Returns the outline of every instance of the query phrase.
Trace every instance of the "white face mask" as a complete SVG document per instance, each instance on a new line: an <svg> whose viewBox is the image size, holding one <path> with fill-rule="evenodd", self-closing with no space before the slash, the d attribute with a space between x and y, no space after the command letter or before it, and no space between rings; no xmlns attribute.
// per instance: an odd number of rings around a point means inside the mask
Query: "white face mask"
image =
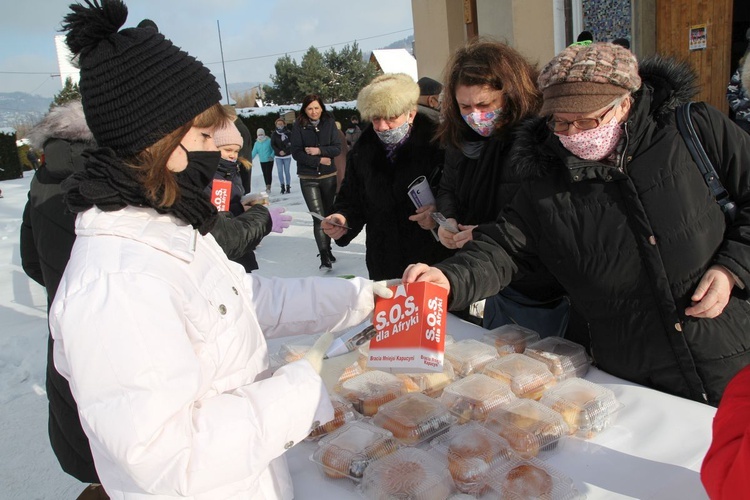
<svg viewBox="0 0 750 500"><path fill-rule="evenodd" d="M608 157L616 148L622 134L622 126L614 116L609 123L601 125L593 129L581 131L573 135L566 135L556 134L564 147L577 157L588 160L599 161Z"/></svg>

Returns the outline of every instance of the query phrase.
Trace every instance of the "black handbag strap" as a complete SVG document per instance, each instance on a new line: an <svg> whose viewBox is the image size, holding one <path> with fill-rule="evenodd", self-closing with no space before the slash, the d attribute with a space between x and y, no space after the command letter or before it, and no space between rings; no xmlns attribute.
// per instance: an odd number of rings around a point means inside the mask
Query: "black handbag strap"
<svg viewBox="0 0 750 500"><path fill-rule="evenodd" d="M730 221L733 220L736 210L736 205L732 200L724 187L705 150L695 130L691 116L691 109L692 101L680 106L676 109L676 122L679 132L683 138L694 161L697 165L702 174L705 181L721 209Z"/></svg>

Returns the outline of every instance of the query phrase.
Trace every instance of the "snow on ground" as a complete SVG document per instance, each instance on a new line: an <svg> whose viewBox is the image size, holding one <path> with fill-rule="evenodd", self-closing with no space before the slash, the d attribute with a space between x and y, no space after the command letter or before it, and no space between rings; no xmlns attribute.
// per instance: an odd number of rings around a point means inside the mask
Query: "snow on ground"
<svg viewBox="0 0 750 500"><path fill-rule="evenodd" d="M0 500L13 499L33 500L38 499L62 500L75 499L85 486L61 470L49 444L47 432L47 402L44 389L45 377L47 327L46 318L46 295L44 289L28 278L22 270L19 248L19 231L32 173L26 172L24 178L0 182L4 198L0 198L0 407ZM331 273L318 271L319 260L312 232L312 219L308 214L294 173L297 169L292 162L292 194L281 195L275 167L270 202L284 206L293 217L292 225L282 234L272 233L264 239L256 253L260 269L256 273L265 276L298 277L317 275L367 275L364 260L364 232L345 248L332 247L337 260ZM257 159L253 166L252 181L254 191L265 185Z"/></svg>

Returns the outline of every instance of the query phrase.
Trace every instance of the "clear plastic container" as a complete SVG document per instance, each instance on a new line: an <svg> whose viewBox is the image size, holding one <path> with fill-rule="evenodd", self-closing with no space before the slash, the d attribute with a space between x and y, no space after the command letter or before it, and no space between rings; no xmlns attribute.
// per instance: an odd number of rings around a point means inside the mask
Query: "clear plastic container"
<svg viewBox="0 0 750 500"><path fill-rule="evenodd" d="M446 408L437 400L420 393L409 393L381 406L378 412L373 418L373 423L390 431L395 438L408 445L416 445L448 429L455 419Z"/></svg>
<svg viewBox="0 0 750 500"><path fill-rule="evenodd" d="M406 392L402 379L392 374L372 369L347 380L340 384L336 389L343 398L352 403L354 409L365 416L372 416L377 413L379 406L397 398Z"/></svg>
<svg viewBox="0 0 750 500"><path fill-rule="evenodd" d="M279 364L283 365L303 358L305 354L309 351L314 343L321 335L302 335L288 339L282 344L280 346L275 356Z"/></svg>
<svg viewBox="0 0 750 500"><path fill-rule="evenodd" d="M349 422L353 422L362 418L360 414L354 410L350 402L344 400L337 396L333 396L331 400L334 411L334 418L330 421L320 425L314 429L305 440L311 441L315 441L332 432Z"/></svg>
<svg viewBox="0 0 750 500"><path fill-rule="evenodd" d="M488 476L487 483L492 492L491 498L500 498L510 500L546 499L553 500L577 500L585 498L576 489L571 479L542 461L533 459L515 459L494 468Z"/></svg>
<svg viewBox="0 0 750 500"><path fill-rule="evenodd" d="M396 375L404 381L407 392L420 392L431 397L439 397L445 387L456 380L456 376L453 368L450 363L444 363L443 371L438 373L412 373L398 374Z"/></svg>
<svg viewBox="0 0 750 500"><path fill-rule="evenodd" d="M532 330L513 324L511 325L504 325L498 328L491 330L483 335L482 342L486 343L495 347L500 356L513 353L523 353L527 345L539 341L540 337L538 333Z"/></svg>
<svg viewBox="0 0 750 500"><path fill-rule="evenodd" d="M561 414L569 428L569 433L587 439L592 437L613 424L620 407L613 391L609 389L580 378L572 378L563 381L545 393L540 402Z"/></svg>
<svg viewBox="0 0 750 500"><path fill-rule="evenodd" d="M560 414L539 402L527 399L517 399L504 406L494 409L487 417L483 424L488 429L506 439L509 443L522 457L527 458L536 456L542 451L552 451L557 449L558 441L568 432L568 428Z"/></svg>
<svg viewBox="0 0 750 500"><path fill-rule="evenodd" d="M483 373L495 379L508 383L514 394L520 398L534 399L538 400L546 390L556 384L556 380L545 364L522 354L512 353L488 364L484 368Z"/></svg>
<svg viewBox="0 0 750 500"><path fill-rule="evenodd" d="M495 348L486 344L473 339L465 339L446 346L444 358L451 363L457 376L464 377L476 372L481 372L482 368L488 363L498 358L497 352Z"/></svg>
<svg viewBox="0 0 750 500"><path fill-rule="evenodd" d="M486 490L486 477L491 468L509 460L516 455L506 440L475 422L471 422L465 425L454 426L446 433L432 440L431 444L434 450L446 456L450 473L459 492L481 495Z"/></svg>
<svg viewBox="0 0 750 500"><path fill-rule="evenodd" d="M440 400L457 418L459 423L464 423L471 420L478 421L483 421L492 409L516 399L508 384L494 379L483 374L472 374L449 385L443 391Z"/></svg>
<svg viewBox="0 0 750 500"><path fill-rule="evenodd" d="M416 448L403 448L369 465L365 472L359 488L364 497L371 500L397 500L401 499L416 500L446 500L453 492L453 483L446 463L426 451Z"/></svg>
<svg viewBox="0 0 750 500"><path fill-rule="evenodd" d="M588 371L590 361L583 346L559 337L548 337L529 345L524 352L525 355L542 362L546 364L548 368L558 380L562 380L574 377L584 377Z"/></svg>
<svg viewBox="0 0 750 500"><path fill-rule="evenodd" d="M349 478L355 481L360 481L369 463L395 452L401 446L389 431L373 425L364 421L356 421L347 424L339 429L322 438L318 443L318 447L310 458L319 468L326 477L333 479Z"/></svg>

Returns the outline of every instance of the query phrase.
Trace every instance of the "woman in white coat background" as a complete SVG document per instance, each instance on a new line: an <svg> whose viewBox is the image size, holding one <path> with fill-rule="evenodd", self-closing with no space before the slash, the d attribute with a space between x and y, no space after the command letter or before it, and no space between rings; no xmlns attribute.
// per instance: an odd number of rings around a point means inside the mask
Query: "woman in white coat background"
<svg viewBox="0 0 750 500"><path fill-rule="evenodd" d="M361 322L373 312L373 282L331 278L271 279L245 274L241 266L230 262L209 232L218 214L203 193L221 158L211 136L226 117L218 85L208 69L154 30L140 27L120 30L128 15L122 0L87 0L85 5L74 4L65 19L66 42L80 62L80 88L85 116L99 147L87 153L85 169L65 181L67 207L76 214L76 241L50 313L56 367L69 381L102 484L112 499L172 498L217 499L230 498L293 498L292 485L283 453L306 436L312 427L333 418L333 410L319 373L326 342L318 342L306 359L288 364L270 376L265 337L339 330Z"/></svg>

